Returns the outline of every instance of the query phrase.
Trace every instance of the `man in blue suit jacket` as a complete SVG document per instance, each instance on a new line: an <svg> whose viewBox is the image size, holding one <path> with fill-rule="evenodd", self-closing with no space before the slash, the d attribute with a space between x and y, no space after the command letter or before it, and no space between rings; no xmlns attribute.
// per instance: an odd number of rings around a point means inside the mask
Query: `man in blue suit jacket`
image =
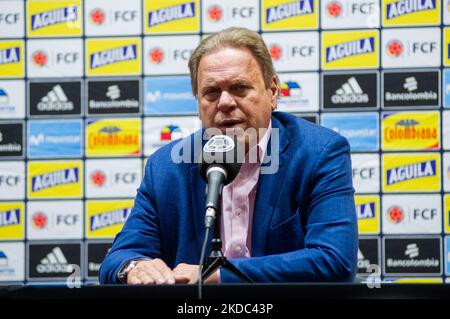
<svg viewBox="0 0 450 319"><path fill-rule="evenodd" d="M279 83L266 47L258 34L243 28L230 28L202 41L191 57L190 64L193 92L198 98L199 112L204 128L217 128L224 132L228 129L268 128L270 122L273 131L278 133L279 143L268 143L267 154L276 155L279 161L260 165L277 165L274 174L260 174L252 213L250 258L228 259L231 263L255 282L320 282L351 281L355 278L358 235L354 203L349 145L345 138L332 131L286 113L274 112L279 92ZM201 179L197 163L173 162L174 148L202 143L202 130L180 141L173 142L161 148L148 159L143 180L138 192L133 210L100 268L100 283L159 284L181 282L194 283L197 278L201 246L204 234L205 182ZM239 282L239 278L226 270L222 269L209 278L210 282ZM260 140L260 136L246 136L245 141L247 147L252 137ZM199 156L192 151L188 157L192 160Z"/></svg>

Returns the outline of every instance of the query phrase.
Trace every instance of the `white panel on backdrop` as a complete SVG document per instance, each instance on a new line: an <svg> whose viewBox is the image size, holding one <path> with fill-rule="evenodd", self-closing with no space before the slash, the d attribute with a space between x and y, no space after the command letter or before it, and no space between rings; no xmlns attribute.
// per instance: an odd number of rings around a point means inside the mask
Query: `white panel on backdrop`
<svg viewBox="0 0 450 319"><path fill-rule="evenodd" d="M142 159L110 159L106 160L102 159L96 160L88 160L86 162L86 198L112 198L135 197L137 188L138 188L142 180Z"/></svg>
<svg viewBox="0 0 450 319"><path fill-rule="evenodd" d="M25 246L23 242L10 242L6 243L0 243L0 282L6 282L23 281L25 278Z"/></svg>
<svg viewBox="0 0 450 319"><path fill-rule="evenodd" d="M123 35L140 35L142 30L141 15L141 0L89 0L85 2L84 8L85 16L85 32L87 36Z"/></svg>
<svg viewBox="0 0 450 319"><path fill-rule="evenodd" d="M148 156L155 152L160 147L174 140L188 136L197 130L201 128L201 123L198 117L191 116L193 117L167 117L163 118L151 117L144 118L144 154Z"/></svg>
<svg viewBox="0 0 450 319"><path fill-rule="evenodd" d="M24 35L24 1L19 1L15 0L13 1L4 0L0 2L0 38L22 38Z"/></svg>
<svg viewBox="0 0 450 319"><path fill-rule="evenodd" d="M83 74L83 44L82 39L54 39L50 40L27 40L27 67L28 77L81 77Z"/></svg>
<svg viewBox="0 0 450 319"><path fill-rule="evenodd" d="M25 117L25 80L0 80L0 119L23 118Z"/></svg>
<svg viewBox="0 0 450 319"><path fill-rule="evenodd" d="M338 1L332 0L320 0L321 10L321 24L323 29L336 29L359 28L377 28L380 24L380 10L379 1L371 0L372 1L348 0L342 0Z"/></svg>
<svg viewBox="0 0 450 319"><path fill-rule="evenodd" d="M450 150L450 111L443 111L443 146L444 150Z"/></svg>
<svg viewBox="0 0 450 319"><path fill-rule="evenodd" d="M402 29L382 29L382 44L380 49L382 53L382 67L387 68L412 67L437 67L441 65L441 28L404 28Z"/></svg>
<svg viewBox="0 0 450 319"><path fill-rule="evenodd" d="M27 204L27 233L28 239L34 240L55 239L82 239L83 235L83 206L82 201L29 201Z"/></svg>
<svg viewBox="0 0 450 319"><path fill-rule="evenodd" d="M225 1L215 0L202 0L202 20L203 32L208 33L217 32L223 29L234 26L245 27L252 30L258 31L259 25L259 15L258 11L259 7L259 0L246 0L245 2L241 0L229 0Z"/></svg>
<svg viewBox="0 0 450 319"><path fill-rule="evenodd" d="M21 161L9 161L7 162L0 162L0 199L25 199L25 163Z"/></svg>
<svg viewBox="0 0 450 319"><path fill-rule="evenodd" d="M279 73L278 75L280 80L281 90L281 97L278 101L278 111L295 112L314 112L319 110L319 73L310 73Z"/></svg>
<svg viewBox="0 0 450 319"><path fill-rule="evenodd" d="M443 155L443 175L444 191L446 192L450 192L450 152L445 152Z"/></svg>
<svg viewBox="0 0 450 319"><path fill-rule="evenodd" d="M276 71L281 72L285 71L289 72L296 71L300 71L319 70L319 32L286 32L284 33L265 33L262 36L270 52Z"/></svg>
<svg viewBox="0 0 450 319"><path fill-rule="evenodd" d="M200 36L196 35L186 35L182 36L149 36L144 38L144 73L147 75L157 75L180 74L189 74L188 61L192 52L196 47L200 40Z"/></svg>
<svg viewBox="0 0 450 319"><path fill-rule="evenodd" d="M420 234L424 233L433 234L439 234L442 230L442 212L441 195L436 194L430 195L384 195L382 199L382 208L383 213L382 218L383 228L382 226L383 233L390 234Z"/></svg>
<svg viewBox="0 0 450 319"><path fill-rule="evenodd" d="M380 158L378 154L351 154L352 167L353 181L353 185L357 193L378 193L380 189Z"/></svg>

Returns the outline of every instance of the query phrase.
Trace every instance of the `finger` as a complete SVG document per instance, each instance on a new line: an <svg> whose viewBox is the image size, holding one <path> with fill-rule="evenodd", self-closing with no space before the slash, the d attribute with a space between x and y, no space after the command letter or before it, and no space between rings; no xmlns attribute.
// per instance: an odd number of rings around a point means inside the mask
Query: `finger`
<svg viewBox="0 0 450 319"><path fill-rule="evenodd" d="M160 284L164 283L164 279L158 270L155 266L153 261L148 262L147 260L146 262L142 262L137 265L130 273L135 272L135 274L142 272L149 276L156 284Z"/></svg>
<svg viewBox="0 0 450 319"><path fill-rule="evenodd" d="M145 273L144 272L140 272L138 275L138 277L144 285L151 285L155 283L154 279Z"/></svg>
<svg viewBox="0 0 450 319"><path fill-rule="evenodd" d="M127 284L136 285L142 284L141 280L135 275L130 273L127 278Z"/></svg>
<svg viewBox="0 0 450 319"><path fill-rule="evenodd" d="M185 275L186 274L175 274L174 279L175 279L175 283L178 283L185 284L189 283L190 279L190 277Z"/></svg>
<svg viewBox="0 0 450 319"><path fill-rule="evenodd" d="M159 272L164 279L164 282L170 284L174 284L175 282L174 273L163 261L159 259L155 259L153 264L154 266Z"/></svg>

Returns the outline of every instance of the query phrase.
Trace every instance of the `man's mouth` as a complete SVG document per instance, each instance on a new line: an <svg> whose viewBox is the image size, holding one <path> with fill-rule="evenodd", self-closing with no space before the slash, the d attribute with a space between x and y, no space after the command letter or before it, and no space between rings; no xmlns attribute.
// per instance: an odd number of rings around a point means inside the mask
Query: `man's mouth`
<svg viewBox="0 0 450 319"><path fill-rule="evenodd" d="M219 122L219 126L222 128L234 128L239 127L239 123L240 124L243 122L237 119L226 119Z"/></svg>

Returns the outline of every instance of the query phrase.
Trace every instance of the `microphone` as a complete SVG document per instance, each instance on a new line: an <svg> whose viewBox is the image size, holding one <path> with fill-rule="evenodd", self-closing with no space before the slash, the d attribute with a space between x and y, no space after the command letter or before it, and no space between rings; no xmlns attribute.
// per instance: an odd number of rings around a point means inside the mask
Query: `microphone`
<svg viewBox="0 0 450 319"><path fill-rule="evenodd" d="M206 212L205 217L205 227L210 228L213 224L220 205L219 199L221 195L223 187L233 181L239 172L241 164L240 157L243 153L245 149L239 149L236 136L234 136L234 140L230 137L226 135L215 135L209 139L203 148L202 157L199 166L201 177L207 182L206 201L205 208Z"/></svg>

